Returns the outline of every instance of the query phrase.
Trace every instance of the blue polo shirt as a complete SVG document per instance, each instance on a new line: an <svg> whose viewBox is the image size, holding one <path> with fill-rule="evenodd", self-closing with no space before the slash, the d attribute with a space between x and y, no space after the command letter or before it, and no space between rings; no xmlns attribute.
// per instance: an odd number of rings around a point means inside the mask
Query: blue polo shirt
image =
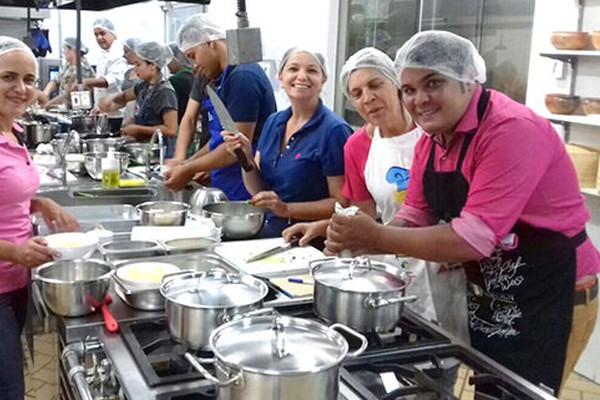
<svg viewBox="0 0 600 400"><path fill-rule="evenodd" d="M260 156L260 166L262 179L267 189L275 191L284 202L307 202L320 200L330 196L327 181L327 177L344 175L344 163L343 148L346 141L352 132L351 127L339 116L327 108L320 102L316 112L306 124L291 137L285 149L280 153L281 144L284 138L286 124L292 114L291 108L275 113L267 119L257 146ZM277 236L288 224L288 220L276 218L272 213L267 218L269 227L263 236Z"/></svg>

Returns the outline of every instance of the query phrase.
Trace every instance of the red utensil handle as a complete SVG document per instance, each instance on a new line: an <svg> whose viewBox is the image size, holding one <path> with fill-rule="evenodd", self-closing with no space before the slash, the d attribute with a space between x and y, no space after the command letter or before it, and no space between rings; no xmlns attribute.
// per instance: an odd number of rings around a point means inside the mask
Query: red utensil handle
<svg viewBox="0 0 600 400"><path fill-rule="evenodd" d="M114 333L118 332L119 328L118 323L109 310L106 304L103 304L101 307L105 323L106 328L110 333Z"/></svg>

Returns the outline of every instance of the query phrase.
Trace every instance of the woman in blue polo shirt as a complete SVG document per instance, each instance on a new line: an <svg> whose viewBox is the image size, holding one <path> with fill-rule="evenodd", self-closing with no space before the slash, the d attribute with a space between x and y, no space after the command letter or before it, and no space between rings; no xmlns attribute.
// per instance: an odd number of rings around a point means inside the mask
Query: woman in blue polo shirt
<svg viewBox="0 0 600 400"><path fill-rule="evenodd" d="M332 214L335 202L345 202L342 193L344 177L343 147L352 131L349 125L340 117L324 106L319 96L328 76L322 54L296 48L292 48L285 53L279 67L279 79L291 105L288 109L272 114L265 123L253 158L251 144L244 136L225 132L223 136L229 152L233 154L236 149L242 148L247 158L254 160L254 170L247 172L243 171L243 179L247 190L252 196L251 201L254 206L270 209L262 235L266 237L277 237L289 225L298 221L309 221L328 217Z"/></svg>

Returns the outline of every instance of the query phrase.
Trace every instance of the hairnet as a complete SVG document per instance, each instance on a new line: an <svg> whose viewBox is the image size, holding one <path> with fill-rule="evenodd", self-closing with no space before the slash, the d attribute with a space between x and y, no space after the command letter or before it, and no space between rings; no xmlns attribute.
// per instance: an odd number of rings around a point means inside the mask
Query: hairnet
<svg viewBox="0 0 600 400"><path fill-rule="evenodd" d="M11 37L5 36L0 36L0 57L7 53L13 51L21 51L26 53L31 56L37 66L37 60L31 50L26 44L19 40Z"/></svg>
<svg viewBox="0 0 600 400"><path fill-rule="evenodd" d="M64 39L63 44L63 45L72 50L76 50L76 38L72 37L68 37ZM83 55L87 54L88 50L88 48L82 43L80 43L80 51L82 55Z"/></svg>
<svg viewBox="0 0 600 400"><path fill-rule="evenodd" d="M142 43L142 40L136 37L132 37L134 38L129 38L123 41L123 47L127 49L127 50L136 54L137 54L136 49L137 46L141 43Z"/></svg>
<svg viewBox="0 0 600 400"><path fill-rule="evenodd" d="M184 23L178 32L177 37L177 44L181 51L185 53L191 48L216 40L221 40L226 38L226 34L224 30L205 14L201 13L190 16Z"/></svg>
<svg viewBox="0 0 600 400"><path fill-rule="evenodd" d="M116 33L114 25L109 19L105 18L99 18L94 21L93 25L93 29L99 28L110 32L115 35L116 35Z"/></svg>
<svg viewBox="0 0 600 400"><path fill-rule="evenodd" d="M458 81L466 83L477 82L482 83L486 82L486 69L484 61L473 44L468 40L452 33L444 31L425 31L416 34L405 43L397 52L395 62L396 71L400 74L406 68L428 69L436 72Z"/></svg>
<svg viewBox="0 0 600 400"><path fill-rule="evenodd" d="M368 68L372 68L376 70L391 81L396 87L400 87L398 78L394 68L394 64L390 57L378 49L371 47L367 47L358 51L348 58L342 67L340 76L341 90L347 98L349 96L348 87L348 82L352 73L359 69Z"/></svg>
<svg viewBox="0 0 600 400"><path fill-rule="evenodd" d="M189 69L193 67L191 62L178 47L176 42L169 42L168 45L173 55L173 59L180 64L185 68Z"/></svg>
<svg viewBox="0 0 600 400"><path fill-rule="evenodd" d="M293 55L300 52L304 52L309 54L316 60L320 67L325 78L327 78L328 74L326 63L324 56L320 53L305 49L296 47L292 47L285 52L280 62L278 69L278 73L282 72L289 58Z"/></svg>
<svg viewBox="0 0 600 400"><path fill-rule="evenodd" d="M136 54L141 58L149 62L156 64L160 68L166 66L173 56L171 51L168 46L156 42L150 41L152 42L143 42L139 43L136 47Z"/></svg>

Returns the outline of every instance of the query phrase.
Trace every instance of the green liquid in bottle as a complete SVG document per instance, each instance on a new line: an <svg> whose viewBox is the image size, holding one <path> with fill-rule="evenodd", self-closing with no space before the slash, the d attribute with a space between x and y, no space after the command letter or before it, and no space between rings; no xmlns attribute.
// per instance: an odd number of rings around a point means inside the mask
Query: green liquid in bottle
<svg viewBox="0 0 600 400"><path fill-rule="evenodd" d="M115 189L119 188L119 186L120 174L118 170L106 170L102 172L102 188L107 189Z"/></svg>

